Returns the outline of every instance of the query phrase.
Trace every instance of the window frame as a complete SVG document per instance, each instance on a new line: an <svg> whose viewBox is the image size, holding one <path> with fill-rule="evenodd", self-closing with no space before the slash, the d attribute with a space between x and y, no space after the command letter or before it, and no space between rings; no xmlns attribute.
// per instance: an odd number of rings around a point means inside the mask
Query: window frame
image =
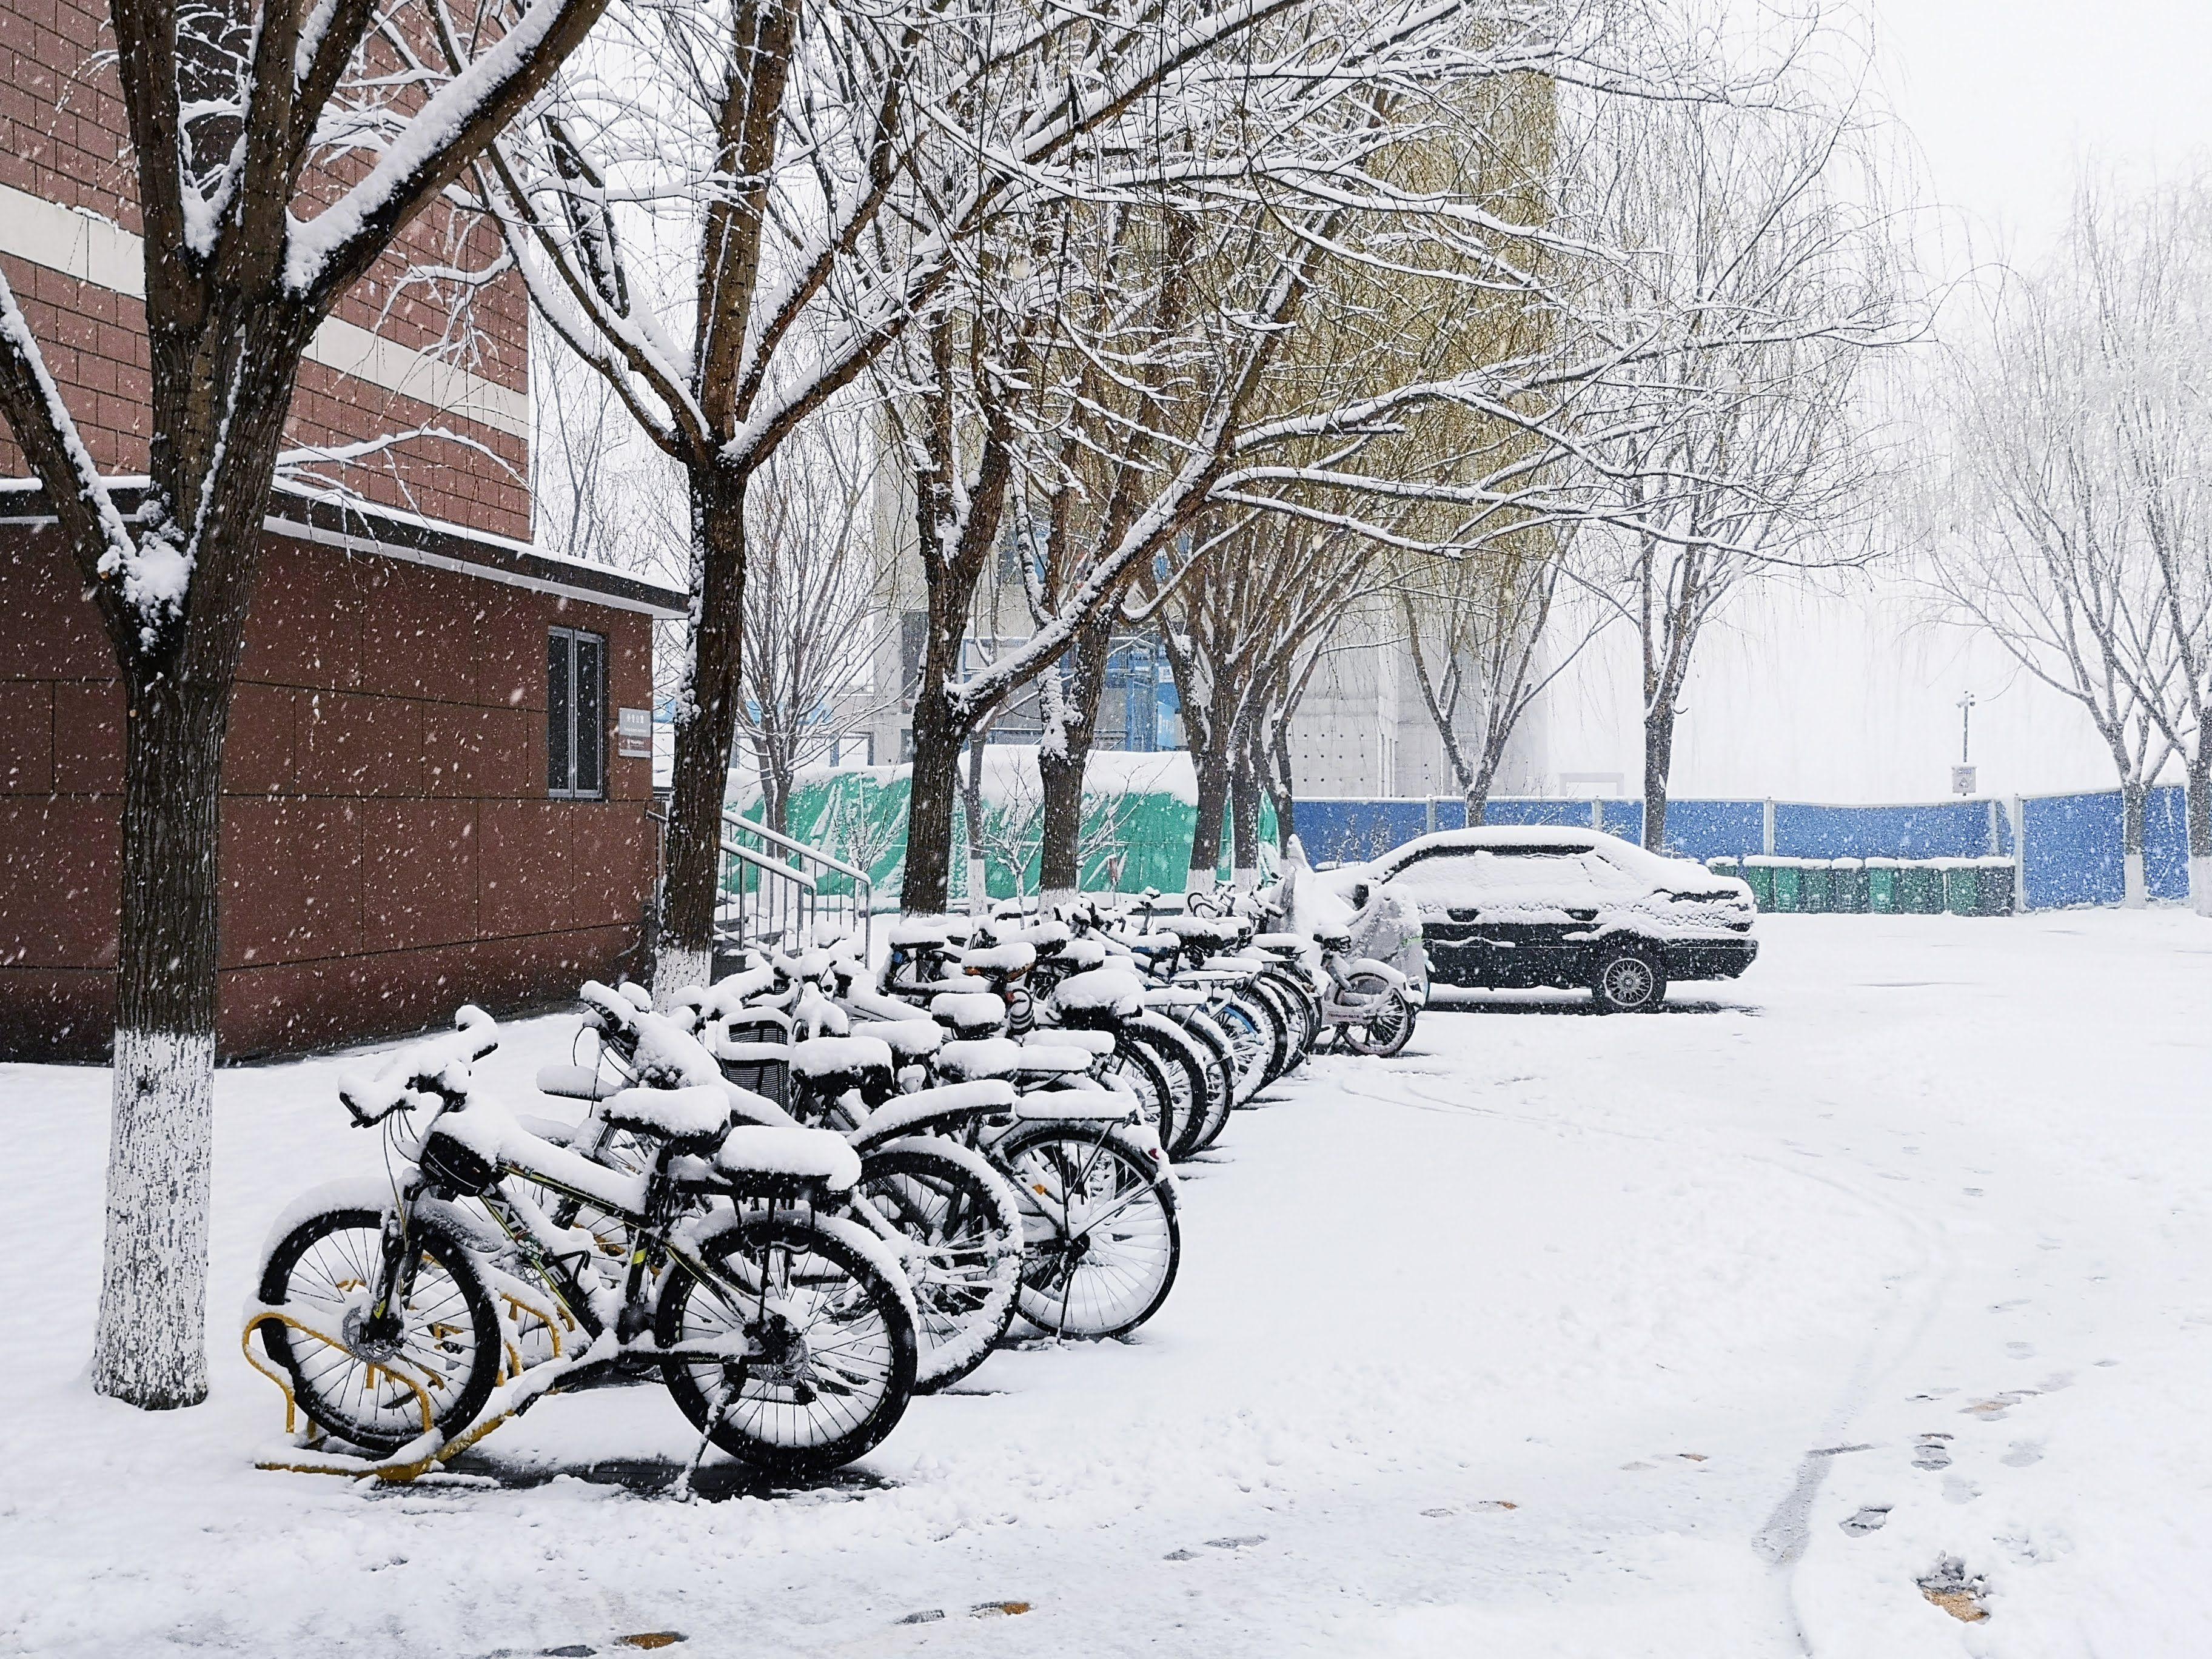
<svg viewBox="0 0 2212 1659"><path fill-rule="evenodd" d="M555 624L548 632L547 732L547 799L560 800L605 801L608 797L606 714L609 672L609 641L605 635L593 629ZM596 719L588 729L588 738L596 757L597 785L589 790L575 787L583 730L580 729L578 686L578 646L586 641L597 647ZM556 712L551 655L556 642L567 643L568 787L556 787L551 781L552 744Z"/></svg>

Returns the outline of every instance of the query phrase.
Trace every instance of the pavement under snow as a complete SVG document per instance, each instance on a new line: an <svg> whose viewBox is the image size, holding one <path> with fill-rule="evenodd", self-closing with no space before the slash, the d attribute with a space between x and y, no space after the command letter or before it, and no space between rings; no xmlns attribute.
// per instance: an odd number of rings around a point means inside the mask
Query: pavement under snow
<svg viewBox="0 0 2212 1659"><path fill-rule="evenodd" d="M657 1387L557 1397L489 1439L459 1476L385 1489L250 1467L282 1425L279 1396L239 1358L234 1324L267 1224L297 1190L376 1157L334 1101L335 1060L224 1072L219 1081L210 1401L192 1412L147 1416L92 1396L83 1376L98 1278L106 1078L96 1071L0 1066L12 1196L0 1209L0 1289L14 1345L0 1381L0 1652L70 1655L621 1653L623 1635L681 1632L688 1655L1648 1656L2197 1656L2212 1646L2212 924L2179 914L2070 913L2024 919L1765 918L1765 956L1740 984L1680 988L1664 1015L1598 1019L1565 999L1429 1014L1398 1060L1325 1060L1234 1121L1216 1154L1188 1171L1183 1274L1167 1308L1131 1343L1002 1352L951 1396L916 1401L895 1435L844 1482L801 1495L751 1495L708 1478L690 1505L659 1496L691 1441ZM571 1021L520 1024L488 1069L514 1087L568 1043ZM1923 1595L1921 1579L1976 1590L1986 1618L1966 1623Z"/></svg>

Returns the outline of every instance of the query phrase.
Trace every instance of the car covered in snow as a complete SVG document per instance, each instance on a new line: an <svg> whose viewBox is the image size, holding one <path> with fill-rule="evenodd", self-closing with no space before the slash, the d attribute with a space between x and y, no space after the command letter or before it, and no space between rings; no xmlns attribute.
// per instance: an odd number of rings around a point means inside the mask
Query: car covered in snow
<svg viewBox="0 0 2212 1659"><path fill-rule="evenodd" d="M1335 894L1358 905L1381 888L1416 908L1434 983L1474 988L1589 988L1601 1011L1634 1011L1656 1006L1670 981L1733 978L1745 972L1758 954L1750 888L1691 860L1665 857L1595 830L1497 826L1423 836L1370 862L1338 867L1324 878Z"/></svg>

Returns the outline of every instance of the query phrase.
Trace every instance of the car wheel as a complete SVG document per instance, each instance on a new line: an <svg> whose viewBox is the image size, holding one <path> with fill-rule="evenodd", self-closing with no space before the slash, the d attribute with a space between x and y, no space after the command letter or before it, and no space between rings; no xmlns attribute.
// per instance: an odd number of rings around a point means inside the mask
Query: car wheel
<svg viewBox="0 0 2212 1659"><path fill-rule="evenodd" d="M1597 1011L1603 1013L1650 1012L1664 1000L1668 983L1657 955L1647 945L1626 943L1601 946L1591 981Z"/></svg>

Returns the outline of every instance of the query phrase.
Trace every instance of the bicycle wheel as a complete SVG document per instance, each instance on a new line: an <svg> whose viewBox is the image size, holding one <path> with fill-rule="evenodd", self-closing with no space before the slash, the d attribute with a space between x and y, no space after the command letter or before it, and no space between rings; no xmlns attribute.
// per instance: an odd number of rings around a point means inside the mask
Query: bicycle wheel
<svg viewBox="0 0 2212 1659"><path fill-rule="evenodd" d="M664 1382L685 1417L730 1455L773 1475L799 1479L826 1473L870 1451L897 1425L914 1389L916 1349L915 1318L908 1296L875 1240L848 1221L785 1210L726 1213L693 1235L691 1243L710 1278L702 1279L680 1261L668 1273L653 1315L655 1340L664 1349L691 1349L663 1359Z"/></svg>
<svg viewBox="0 0 2212 1659"><path fill-rule="evenodd" d="M410 1223L410 1261L401 1263L406 1287L398 1301L398 1327L386 1337L373 1334L370 1312L382 1267L385 1212L365 1206L337 1206L302 1220L276 1245L264 1261L258 1291L263 1304L293 1310L303 1323L345 1340L339 1347L270 1319L258 1327L265 1353L290 1375L296 1404L324 1431L378 1457L389 1455L423 1434L422 1400L428 1401L432 1429L448 1439L471 1424L496 1384L502 1358L500 1325L492 1298L462 1237L426 1206L417 1206Z"/></svg>
<svg viewBox="0 0 2212 1659"><path fill-rule="evenodd" d="M1002 1339L1013 1317L1021 1272L1023 1227L1016 1200L1006 1182L981 1155L955 1142L915 1135L868 1152L854 1199L894 1231L916 1310L917 1360L915 1393L932 1393L972 1372Z"/></svg>
<svg viewBox="0 0 2212 1659"><path fill-rule="evenodd" d="M1381 998L1381 1004L1363 1021L1348 1022L1340 1028L1341 1041L1352 1052L1385 1058L1401 1052L1410 1036L1415 1020L1415 1010L1402 991L1378 974L1367 972L1352 975L1346 982L1346 991L1354 996Z"/></svg>
<svg viewBox="0 0 2212 1659"><path fill-rule="evenodd" d="M1237 1066L1235 1104L1244 1104L1272 1079L1272 1059L1281 1036L1273 1012L1256 999L1248 997L1240 989L1212 1011L1216 1020L1228 1034Z"/></svg>
<svg viewBox="0 0 2212 1659"><path fill-rule="evenodd" d="M1170 1140L1164 1123L1162 1130L1163 1144L1171 1159L1180 1160L1190 1155L1211 1110L1211 1075L1202 1050L1182 1027L1166 1019L1146 1018L1130 1031L1130 1037L1150 1052L1167 1079L1174 1103L1174 1135Z"/></svg>
<svg viewBox="0 0 2212 1659"><path fill-rule="evenodd" d="M1203 1008L1190 1009L1182 1027L1197 1044L1206 1063L1208 1076L1208 1112L1196 1135L1194 1150L1202 1152L1215 1143L1229 1119L1235 1100L1236 1064L1227 1034Z"/></svg>
<svg viewBox="0 0 2212 1659"><path fill-rule="evenodd" d="M1291 1064L1293 1070L1319 1039L1322 1020L1321 999L1310 982L1287 963L1270 967L1262 975L1263 981L1278 989L1285 1003L1297 1016L1292 1035L1295 1055Z"/></svg>
<svg viewBox="0 0 2212 1659"><path fill-rule="evenodd" d="M1303 1056L1298 1042L1304 1023L1282 987L1261 975L1244 988L1244 994L1265 1006L1274 1021L1278 1040L1270 1057L1267 1082L1270 1085L1289 1073Z"/></svg>
<svg viewBox="0 0 2212 1659"><path fill-rule="evenodd" d="M1181 1127L1177 1120L1172 1081L1156 1054L1124 1030L1115 1032L1115 1048L1100 1066L1098 1075L1109 1085L1125 1086L1134 1096L1140 1116L1158 1131L1163 1148L1170 1148Z"/></svg>
<svg viewBox="0 0 2212 1659"><path fill-rule="evenodd" d="M1178 1205L1172 1181L1144 1147L1121 1131L1091 1124L1044 1121L1018 1127L994 1146L994 1155L1009 1175L1024 1217L1025 1254L1019 1308L1030 1322L1056 1334L1101 1339L1126 1334L1153 1316L1171 1290L1180 1263Z"/></svg>

